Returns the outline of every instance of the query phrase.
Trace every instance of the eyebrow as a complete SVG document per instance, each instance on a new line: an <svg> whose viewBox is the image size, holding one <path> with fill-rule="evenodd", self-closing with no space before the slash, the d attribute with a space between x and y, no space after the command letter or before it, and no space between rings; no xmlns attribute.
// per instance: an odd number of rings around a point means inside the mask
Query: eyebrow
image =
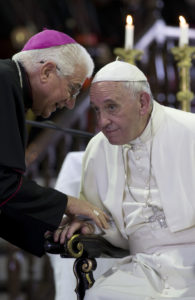
<svg viewBox="0 0 195 300"><path fill-rule="evenodd" d="M116 103L116 101L112 99L108 98L108 99L103 100L103 104L106 103L112 102ZM92 102L90 102L90 104L92 107L96 106L98 105L96 105Z"/></svg>

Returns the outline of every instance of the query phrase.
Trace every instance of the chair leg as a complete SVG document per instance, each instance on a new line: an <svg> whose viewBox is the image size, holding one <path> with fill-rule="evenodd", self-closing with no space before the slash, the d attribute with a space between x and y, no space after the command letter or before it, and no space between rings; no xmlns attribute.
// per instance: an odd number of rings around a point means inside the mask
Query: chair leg
<svg viewBox="0 0 195 300"><path fill-rule="evenodd" d="M88 289L92 286L94 282L93 271L96 269L97 265L95 258L84 258L80 257L82 258L77 258L74 263L73 270L74 268L74 273L76 277L77 281L77 285L75 289L75 291L77 295L77 299L79 300L83 300L83 297L84 299L86 289Z"/></svg>

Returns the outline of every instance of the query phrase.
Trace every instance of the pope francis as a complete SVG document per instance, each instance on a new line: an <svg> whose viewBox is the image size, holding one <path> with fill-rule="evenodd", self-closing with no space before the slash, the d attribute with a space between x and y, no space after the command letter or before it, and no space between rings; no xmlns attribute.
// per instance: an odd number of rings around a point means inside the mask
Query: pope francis
<svg viewBox="0 0 195 300"><path fill-rule="evenodd" d="M195 115L193 114L160 105L153 99L147 79L143 73L137 67L121 61L115 61L104 66L94 77L90 91L91 105L95 110L100 131L89 143L84 156L82 172L81 198L89 201L109 213L113 222L109 230L105 230L104 235L110 242L117 246L129 249L130 255L122 260L97 280L92 288L85 294L85 300L106 300L181 299L195 299Z"/></svg>

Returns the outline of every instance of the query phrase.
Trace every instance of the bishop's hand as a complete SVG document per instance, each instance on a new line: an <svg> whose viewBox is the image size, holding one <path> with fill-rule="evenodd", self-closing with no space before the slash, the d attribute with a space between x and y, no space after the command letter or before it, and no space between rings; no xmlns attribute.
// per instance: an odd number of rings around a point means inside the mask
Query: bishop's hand
<svg viewBox="0 0 195 300"><path fill-rule="evenodd" d="M70 196L68 196L68 199L67 206L65 214L71 217L76 215L77 216L81 215L86 217L94 221L98 227L102 228L103 229L107 229L110 227L109 226L108 222L110 218L109 217L107 214L97 207L86 201L77 199L77 198Z"/></svg>

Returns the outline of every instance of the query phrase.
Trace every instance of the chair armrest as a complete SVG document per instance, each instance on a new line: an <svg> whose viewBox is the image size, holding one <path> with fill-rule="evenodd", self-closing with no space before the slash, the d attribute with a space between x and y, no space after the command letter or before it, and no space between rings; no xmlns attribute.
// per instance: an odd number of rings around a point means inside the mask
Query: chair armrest
<svg viewBox="0 0 195 300"><path fill-rule="evenodd" d="M68 240L64 244L56 243L54 242L52 237L48 238L45 242L45 251L52 254L59 254L63 257L70 257L74 258L85 257L96 258L102 256L106 256L116 258L121 258L125 256L129 255L129 251L114 246L106 240L104 239L102 235L90 234L91 235L75 234Z"/></svg>
<svg viewBox="0 0 195 300"><path fill-rule="evenodd" d="M103 236L94 234L87 235L79 234L75 234L68 240L63 244L57 243L53 241L53 237L51 235L45 242L45 252L52 254L59 254L63 258L76 258L74 264L73 269L77 282L75 290L78 300L83 300L86 290L92 286L94 282L93 272L97 266L96 258L101 256L105 256L115 258L121 258L125 256L129 255L129 251L116 247L103 238Z"/></svg>

